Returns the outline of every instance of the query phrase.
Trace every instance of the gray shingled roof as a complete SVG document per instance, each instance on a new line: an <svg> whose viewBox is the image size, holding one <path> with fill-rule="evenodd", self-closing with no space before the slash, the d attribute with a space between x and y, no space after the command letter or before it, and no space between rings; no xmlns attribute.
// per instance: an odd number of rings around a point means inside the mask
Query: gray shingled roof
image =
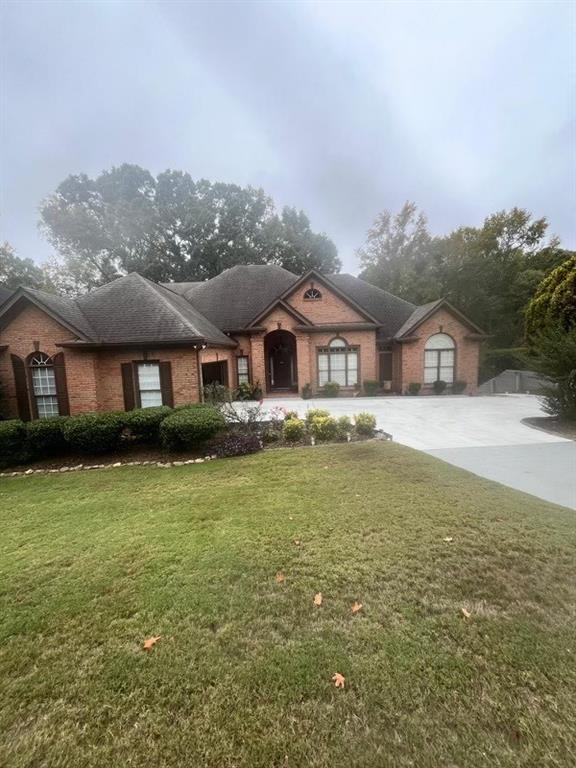
<svg viewBox="0 0 576 768"><path fill-rule="evenodd" d="M12 290L9 289L1 285L0 286L0 304L1 304L9 298L12 294Z"/></svg>
<svg viewBox="0 0 576 768"><path fill-rule="evenodd" d="M435 301L416 307L414 311L403 324L395 333L395 338L399 338L404 335L420 322L430 312L443 302L443 298Z"/></svg>
<svg viewBox="0 0 576 768"><path fill-rule="evenodd" d="M187 300L215 325L224 330L231 330L245 327L256 316L300 278L279 266L269 265L238 265L205 282L195 284L183 294Z"/></svg>
<svg viewBox="0 0 576 768"><path fill-rule="evenodd" d="M198 285L203 284L200 282L164 282L158 284L177 293L183 295L190 289Z"/></svg>
<svg viewBox="0 0 576 768"><path fill-rule="evenodd" d="M78 305L96 331L99 341L107 343L190 341L201 339L210 343L230 345L234 343L178 294L148 280L134 272L124 277L119 278L77 299Z"/></svg>
<svg viewBox="0 0 576 768"><path fill-rule="evenodd" d="M42 305L52 314L62 319L67 325L80 332L80 334L91 340L95 338L94 328L92 328L88 319L83 313L74 299L64 297L38 290L29 288L23 288L22 291L24 295L28 294Z"/></svg>
<svg viewBox="0 0 576 768"><path fill-rule="evenodd" d="M378 332L378 337L389 338L394 336L398 329L412 314L416 308L413 304L391 294L361 279L349 274L333 274L327 276L329 281L380 322L382 327Z"/></svg>

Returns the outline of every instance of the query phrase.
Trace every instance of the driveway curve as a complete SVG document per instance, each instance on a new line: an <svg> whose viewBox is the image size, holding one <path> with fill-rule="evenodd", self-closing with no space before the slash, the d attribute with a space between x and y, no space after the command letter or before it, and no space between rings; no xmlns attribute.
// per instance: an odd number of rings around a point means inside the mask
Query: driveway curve
<svg viewBox="0 0 576 768"><path fill-rule="evenodd" d="M302 416L310 408L325 408L335 415L352 415L361 411L372 412L376 417L378 427L390 433L395 441L424 452L479 475L552 502L576 509L576 442L532 428L522 423L522 419L543 415L538 397L529 395L495 395L472 397L465 396L313 399L305 401L295 398L270 398L265 401L265 409L278 406L297 411Z"/></svg>

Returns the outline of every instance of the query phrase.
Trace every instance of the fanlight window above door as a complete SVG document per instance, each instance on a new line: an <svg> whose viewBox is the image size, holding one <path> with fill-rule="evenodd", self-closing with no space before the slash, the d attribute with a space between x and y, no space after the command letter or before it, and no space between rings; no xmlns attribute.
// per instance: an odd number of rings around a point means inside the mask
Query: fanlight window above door
<svg viewBox="0 0 576 768"><path fill-rule="evenodd" d="M304 294L304 300L319 300L322 298L322 294L320 290L316 288L312 287L306 290Z"/></svg>

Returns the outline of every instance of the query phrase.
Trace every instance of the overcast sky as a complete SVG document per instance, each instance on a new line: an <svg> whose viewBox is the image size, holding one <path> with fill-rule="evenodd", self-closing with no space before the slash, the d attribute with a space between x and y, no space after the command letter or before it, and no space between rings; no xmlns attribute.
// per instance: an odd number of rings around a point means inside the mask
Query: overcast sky
<svg viewBox="0 0 576 768"><path fill-rule="evenodd" d="M315 229L333 237L347 270L358 268L354 253L379 209L398 209L406 199L414 200L428 215L432 231L439 234L464 224L477 225L493 211L518 205L546 218L567 247L576 247L576 31L574 2L345 3L267 2L35 2L0 0L1 121L0 239L8 239L20 254L42 262L51 251L36 229L38 203L70 173L96 174L122 162L136 163L156 173L168 168L187 170L194 177L262 186L278 203L305 209Z"/></svg>

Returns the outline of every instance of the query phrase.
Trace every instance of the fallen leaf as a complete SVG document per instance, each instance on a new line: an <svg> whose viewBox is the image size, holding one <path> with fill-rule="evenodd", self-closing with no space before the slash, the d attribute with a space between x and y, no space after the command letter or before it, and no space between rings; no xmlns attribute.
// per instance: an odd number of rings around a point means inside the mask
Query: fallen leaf
<svg viewBox="0 0 576 768"><path fill-rule="evenodd" d="M294 539L293 542L296 546L300 546L301 544L301 540L297 539Z"/></svg>
<svg viewBox="0 0 576 768"><path fill-rule="evenodd" d="M343 675L339 673L335 673L332 677L332 681L333 681L336 688L342 688L342 690L345 686L345 679Z"/></svg>
<svg viewBox="0 0 576 768"><path fill-rule="evenodd" d="M277 583L282 583L285 581L285 577L284 573L280 571L279 573L278 571L275 577Z"/></svg>
<svg viewBox="0 0 576 768"><path fill-rule="evenodd" d="M143 648L146 651L150 651L161 638L161 636L152 636L144 641Z"/></svg>
<svg viewBox="0 0 576 768"><path fill-rule="evenodd" d="M449 536L445 537L444 537L443 541L448 543L453 542L453 537Z"/></svg>
<svg viewBox="0 0 576 768"><path fill-rule="evenodd" d="M356 601L352 604L351 609L352 613L354 614L358 612L363 608L363 604Z"/></svg>
<svg viewBox="0 0 576 768"><path fill-rule="evenodd" d="M465 618L466 619L470 619L472 614L466 608L462 607L461 610L462 613Z"/></svg>
<svg viewBox="0 0 576 768"><path fill-rule="evenodd" d="M313 601L315 606L321 606L322 604L323 597L321 592L315 594Z"/></svg>

